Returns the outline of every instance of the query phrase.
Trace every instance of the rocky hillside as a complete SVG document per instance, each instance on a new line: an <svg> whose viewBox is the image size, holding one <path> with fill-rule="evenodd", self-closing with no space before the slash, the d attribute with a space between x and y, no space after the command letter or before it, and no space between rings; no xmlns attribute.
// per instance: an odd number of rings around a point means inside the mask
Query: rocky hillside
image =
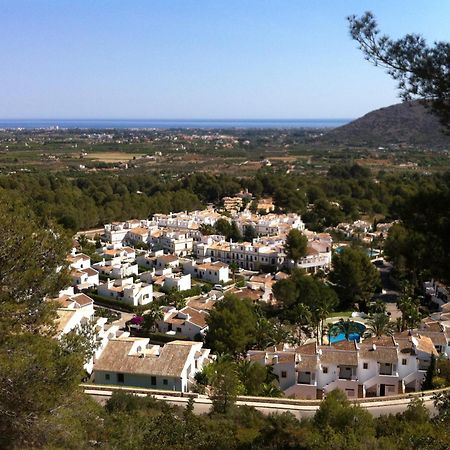
<svg viewBox="0 0 450 450"><path fill-rule="evenodd" d="M444 134L443 129L437 118L424 106L416 102L405 102L373 111L346 125L332 130L323 136L321 141L325 143L355 146L368 146L373 147L403 144L407 146L434 148L450 148L450 134Z"/></svg>

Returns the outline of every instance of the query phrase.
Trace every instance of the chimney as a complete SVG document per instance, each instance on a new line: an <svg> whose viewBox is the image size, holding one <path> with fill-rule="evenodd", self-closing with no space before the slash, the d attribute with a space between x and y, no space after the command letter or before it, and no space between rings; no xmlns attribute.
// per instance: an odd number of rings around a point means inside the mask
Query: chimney
<svg viewBox="0 0 450 450"><path fill-rule="evenodd" d="M274 356L273 354L272 363L274 364L278 364L279 358L279 357L276 353Z"/></svg>

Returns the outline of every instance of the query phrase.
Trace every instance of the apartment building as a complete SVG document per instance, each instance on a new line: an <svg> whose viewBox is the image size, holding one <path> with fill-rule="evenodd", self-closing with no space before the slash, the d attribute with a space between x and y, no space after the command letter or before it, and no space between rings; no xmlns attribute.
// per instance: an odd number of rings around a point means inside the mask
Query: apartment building
<svg viewBox="0 0 450 450"><path fill-rule="evenodd" d="M327 346L320 346L313 343L294 348L270 348L265 351L250 350L247 356L249 360L273 367L274 374L278 376L280 386L286 396L305 399L319 399L335 389L342 389L349 398L370 397L392 395L419 390L432 356L438 354L430 338L419 334L412 336L406 333L392 337L370 338L358 343L351 341L343 341Z"/></svg>

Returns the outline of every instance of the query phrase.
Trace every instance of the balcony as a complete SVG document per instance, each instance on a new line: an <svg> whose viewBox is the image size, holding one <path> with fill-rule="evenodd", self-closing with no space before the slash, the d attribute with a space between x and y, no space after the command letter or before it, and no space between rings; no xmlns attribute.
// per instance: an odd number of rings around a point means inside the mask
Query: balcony
<svg viewBox="0 0 450 450"><path fill-rule="evenodd" d="M314 375L309 372L298 372L297 377L297 384L310 385L316 385Z"/></svg>
<svg viewBox="0 0 450 450"><path fill-rule="evenodd" d="M352 380L356 381L357 380L356 373L356 368L351 366L339 366L339 377L337 377L341 380Z"/></svg>

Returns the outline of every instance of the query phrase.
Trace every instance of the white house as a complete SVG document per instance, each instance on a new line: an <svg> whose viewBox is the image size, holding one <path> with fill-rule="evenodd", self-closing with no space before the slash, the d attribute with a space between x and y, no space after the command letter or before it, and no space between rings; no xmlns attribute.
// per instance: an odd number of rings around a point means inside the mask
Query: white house
<svg viewBox="0 0 450 450"><path fill-rule="evenodd" d="M90 359L84 364L84 368L89 374L92 373L93 365L95 361L101 354L105 347L108 340L116 337L118 330L118 325L106 325L107 318L94 318L94 304L92 299L83 293L72 295L64 294L54 300L61 306L57 309L56 330L56 338L61 339L63 335L73 332L77 332L83 324L89 324L93 327L98 345Z"/></svg>
<svg viewBox="0 0 450 450"><path fill-rule="evenodd" d="M199 342L181 341L175 341L165 344L162 348L158 345L150 345L148 338L121 338L110 340L102 354L98 359L94 367L94 382L103 385L120 385L183 392L188 392L194 381L194 376L197 372L202 370L203 366L208 360L210 350L202 348L203 344Z"/></svg>
<svg viewBox="0 0 450 450"><path fill-rule="evenodd" d="M145 305L152 302L153 298L153 289L152 285L141 282L134 282L132 278L126 278L124 279L108 280L107 282L101 283L98 287L98 294L101 296L122 301L132 306Z"/></svg>
<svg viewBox="0 0 450 450"><path fill-rule="evenodd" d="M163 319L156 322L159 331L164 333L169 332L174 332L178 335L186 337L192 340L196 339L198 336L202 336L206 333L207 329L206 319L208 315L207 310L197 310L188 306L177 311L174 307L163 307L164 315Z"/></svg>
<svg viewBox="0 0 450 450"><path fill-rule="evenodd" d="M121 262L121 257L116 257L108 261L104 259L99 262L94 264L93 266L101 275L116 279L121 278L125 278L138 275L138 266L139 265L127 262Z"/></svg>
<svg viewBox="0 0 450 450"><path fill-rule="evenodd" d="M80 290L87 289L91 287L98 286L99 284L99 275L98 271L91 267L88 267L84 269L75 269L71 270L70 274L72 279L72 285Z"/></svg>
<svg viewBox="0 0 450 450"><path fill-rule="evenodd" d="M203 280L213 283L226 283L230 280L229 277L229 269L228 265L223 263L219 261L211 262L206 259L204 263L198 263L194 261L188 261L183 267L184 273L190 274L193 278L197 278Z"/></svg>

